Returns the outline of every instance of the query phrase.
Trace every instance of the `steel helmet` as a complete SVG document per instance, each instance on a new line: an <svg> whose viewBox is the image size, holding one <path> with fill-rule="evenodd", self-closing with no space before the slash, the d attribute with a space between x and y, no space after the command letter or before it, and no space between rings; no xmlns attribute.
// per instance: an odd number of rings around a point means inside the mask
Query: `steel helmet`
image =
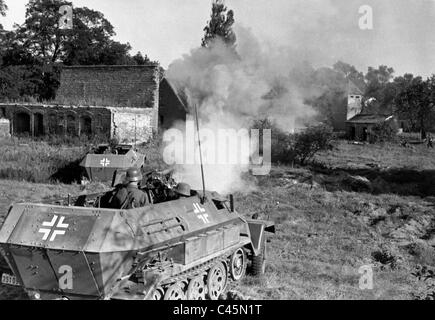
<svg viewBox="0 0 435 320"><path fill-rule="evenodd" d="M184 183L180 183L176 186L175 191L176 193L183 196L190 197L191 195L191 189L189 184Z"/></svg>
<svg viewBox="0 0 435 320"><path fill-rule="evenodd" d="M126 177L126 181L129 182L138 182L142 180L142 175L139 169L135 168L131 168L127 170Z"/></svg>

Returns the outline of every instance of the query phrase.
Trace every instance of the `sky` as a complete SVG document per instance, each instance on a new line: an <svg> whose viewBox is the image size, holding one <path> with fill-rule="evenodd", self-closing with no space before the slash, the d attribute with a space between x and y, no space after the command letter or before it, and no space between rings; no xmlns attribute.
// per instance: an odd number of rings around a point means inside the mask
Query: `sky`
<svg viewBox="0 0 435 320"><path fill-rule="evenodd" d="M377 66L385 64L394 68L397 76L407 72L427 77L435 72L435 0L226 0L226 5L235 12L236 25L248 29L263 45L280 50L293 50L317 67L330 66L340 59L355 66L360 70L365 72L369 66ZM134 53L138 51L148 55L152 60L157 60L166 68L172 62L200 45L204 27L211 13L211 0L72 0L75 7L85 6L102 12L115 28L117 41L131 43ZM0 17L0 23L7 29L11 29L14 23L22 24L24 20L26 0L5 0L9 8L6 17ZM360 15L359 8L364 5L369 5L373 10L373 30L362 30L359 26Z"/></svg>

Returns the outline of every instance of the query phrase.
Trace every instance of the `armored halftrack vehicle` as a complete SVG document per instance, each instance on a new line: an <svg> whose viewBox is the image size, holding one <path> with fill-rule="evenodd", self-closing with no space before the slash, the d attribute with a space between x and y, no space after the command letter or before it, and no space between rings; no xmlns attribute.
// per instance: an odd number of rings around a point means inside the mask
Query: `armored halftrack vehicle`
<svg viewBox="0 0 435 320"><path fill-rule="evenodd" d="M122 169L127 169L132 167L141 168L145 162L145 155L138 153L132 145L124 144L113 146L106 144L101 144L89 152L83 160L80 165L86 172L87 178L92 181L112 181L116 171Z"/></svg>
<svg viewBox="0 0 435 320"><path fill-rule="evenodd" d="M233 197L227 199L214 192L192 191L191 197L167 201L161 200L142 208L123 210L101 208L102 195L85 195L74 198L62 199L51 203L35 204L24 203L12 205L0 232L0 250L11 270L2 274L2 282L8 285L21 285L32 299L75 299L184 300L218 299L225 289L229 281L239 281L244 277L247 269L255 275L264 274L266 254L266 232L275 232L274 224L266 221L245 219L235 211Z"/></svg>

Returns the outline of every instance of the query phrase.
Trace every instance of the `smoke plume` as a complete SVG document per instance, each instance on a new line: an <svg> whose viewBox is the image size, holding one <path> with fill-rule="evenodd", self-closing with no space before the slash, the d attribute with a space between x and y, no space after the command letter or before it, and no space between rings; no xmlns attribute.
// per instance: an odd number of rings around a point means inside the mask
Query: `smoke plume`
<svg viewBox="0 0 435 320"><path fill-rule="evenodd" d="M238 27L236 31L237 39L237 50L228 47L221 41L217 40L208 48L197 48L172 63L167 70L166 77L188 101L189 106L197 106L201 125L201 132L208 130L216 133L221 129L249 130L253 120L268 118L275 122L278 127L290 133L303 125L303 120L315 114L312 108L303 102L314 94L304 83L303 70L306 61L301 61L295 51L261 44L248 29ZM249 154L239 156L240 163L217 166L212 163L206 166L205 174L207 189L225 193L250 189L241 178L241 174L249 169L245 160L249 160ZM242 139L239 145L232 150L228 150L228 142L204 138L202 140L204 150L215 149L214 154L219 154L227 150L231 154L240 150L248 141ZM185 181L190 183L196 188L200 188L200 170L198 166L185 164L178 169ZM177 125L178 130L186 130L183 126ZM295 77L299 73L302 77ZM185 141L188 145L192 141Z"/></svg>

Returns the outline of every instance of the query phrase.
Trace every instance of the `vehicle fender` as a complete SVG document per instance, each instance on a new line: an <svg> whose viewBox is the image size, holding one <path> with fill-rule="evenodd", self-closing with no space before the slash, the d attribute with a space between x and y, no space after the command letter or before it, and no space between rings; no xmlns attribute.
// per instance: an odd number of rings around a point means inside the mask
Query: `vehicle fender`
<svg viewBox="0 0 435 320"><path fill-rule="evenodd" d="M276 233L275 225L272 221L256 220L246 220L249 230L251 242L251 248L255 256L257 256L260 254L261 246L264 240L266 232L272 233Z"/></svg>

